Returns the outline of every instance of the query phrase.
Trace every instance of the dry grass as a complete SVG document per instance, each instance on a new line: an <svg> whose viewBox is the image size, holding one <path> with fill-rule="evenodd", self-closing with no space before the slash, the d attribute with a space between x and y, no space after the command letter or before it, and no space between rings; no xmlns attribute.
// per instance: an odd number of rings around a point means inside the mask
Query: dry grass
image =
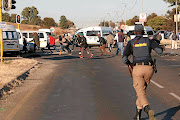
<svg viewBox="0 0 180 120"><path fill-rule="evenodd" d="M42 28L41 27L41 26L34 25L20 24L20 30L25 31L37 31ZM72 36L74 34L75 30L64 29L58 28L60 27L55 27L55 30L54 34L56 37L56 38L60 35L67 34L65 33L70 33ZM6 21L7 25L13 25L17 30L18 26L16 23L7 22Z"/></svg>

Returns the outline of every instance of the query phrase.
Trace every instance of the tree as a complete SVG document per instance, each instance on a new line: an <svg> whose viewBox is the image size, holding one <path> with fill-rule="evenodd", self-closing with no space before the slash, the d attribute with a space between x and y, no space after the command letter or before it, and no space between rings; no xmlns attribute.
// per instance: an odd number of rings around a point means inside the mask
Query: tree
<svg viewBox="0 0 180 120"><path fill-rule="evenodd" d="M162 0L164 1L171 4L170 6L175 6L176 4L176 0ZM178 4L179 6L180 4L180 0L177 0Z"/></svg>
<svg viewBox="0 0 180 120"><path fill-rule="evenodd" d="M147 22L148 26L150 26L156 31L165 29L162 27L165 25L166 19L165 18L161 16L158 16L152 19Z"/></svg>
<svg viewBox="0 0 180 120"><path fill-rule="evenodd" d="M135 22L139 22L139 17L138 16L134 16L131 20L130 18L126 23L128 23L126 24L130 26L131 25L135 25Z"/></svg>
<svg viewBox="0 0 180 120"><path fill-rule="evenodd" d="M151 13L147 18L147 20L150 20L158 16L156 13Z"/></svg>
<svg viewBox="0 0 180 120"><path fill-rule="evenodd" d="M60 17L60 27L64 29L67 29L68 27L68 22L66 18L67 17L63 15L63 16Z"/></svg>
<svg viewBox="0 0 180 120"><path fill-rule="evenodd" d="M2 21L9 22L10 22L10 15L7 13L2 13Z"/></svg>
<svg viewBox="0 0 180 120"><path fill-rule="evenodd" d="M51 18L45 17L42 22L44 27L50 28L52 26L56 26L56 24L53 18Z"/></svg>
<svg viewBox="0 0 180 120"><path fill-rule="evenodd" d="M111 21L110 22L110 27L115 28L115 23Z"/></svg>
<svg viewBox="0 0 180 120"><path fill-rule="evenodd" d="M16 15L18 14L11 14L10 21L10 22L15 23L16 23Z"/></svg>
<svg viewBox="0 0 180 120"><path fill-rule="evenodd" d="M68 28L74 27L75 26L74 22L73 22L69 20L67 20L68 26Z"/></svg>
<svg viewBox="0 0 180 120"><path fill-rule="evenodd" d="M21 13L23 19L29 22L27 24L37 25L35 24L37 24L37 20L38 22L40 18L38 15L39 13L36 7L32 6L33 7L28 7L24 8L22 12Z"/></svg>

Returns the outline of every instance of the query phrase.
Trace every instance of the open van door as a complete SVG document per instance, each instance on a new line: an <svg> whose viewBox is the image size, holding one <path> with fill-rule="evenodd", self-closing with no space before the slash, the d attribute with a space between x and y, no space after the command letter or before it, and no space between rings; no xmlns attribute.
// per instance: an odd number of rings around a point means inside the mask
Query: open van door
<svg viewBox="0 0 180 120"><path fill-rule="evenodd" d="M40 44L40 48L46 48L48 45L49 38L45 32L38 32Z"/></svg>

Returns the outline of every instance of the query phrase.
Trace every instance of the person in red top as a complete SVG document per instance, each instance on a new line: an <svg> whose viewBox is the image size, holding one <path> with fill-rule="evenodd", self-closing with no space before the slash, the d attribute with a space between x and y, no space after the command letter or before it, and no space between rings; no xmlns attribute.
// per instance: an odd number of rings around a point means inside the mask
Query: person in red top
<svg viewBox="0 0 180 120"><path fill-rule="evenodd" d="M56 46L55 45L55 38L53 38L53 37L49 35L50 45Z"/></svg>
<svg viewBox="0 0 180 120"><path fill-rule="evenodd" d="M50 49L50 47L52 47L58 52L60 51L58 50L57 49L55 45L55 38L53 38L50 34L48 35L50 44L48 48L51 52L52 53L52 51Z"/></svg>

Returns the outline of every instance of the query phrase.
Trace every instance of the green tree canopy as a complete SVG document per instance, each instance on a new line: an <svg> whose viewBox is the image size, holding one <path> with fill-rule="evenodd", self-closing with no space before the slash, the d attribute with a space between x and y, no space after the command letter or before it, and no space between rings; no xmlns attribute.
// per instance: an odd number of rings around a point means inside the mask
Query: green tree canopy
<svg viewBox="0 0 180 120"><path fill-rule="evenodd" d="M74 27L75 26L74 22L73 22L69 20L67 20L68 26L68 28Z"/></svg>
<svg viewBox="0 0 180 120"><path fill-rule="evenodd" d="M9 13L2 13L2 21L9 22L10 22L10 17Z"/></svg>
<svg viewBox="0 0 180 120"><path fill-rule="evenodd" d="M60 25L59 26L64 29L67 29L68 27L68 22L66 16L62 15L60 18Z"/></svg>
<svg viewBox="0 0 180 120"><path fill-rule="evenodd" d="M147 22L148 26L150 26L156 31L165 29L162 27L165 25L166 21L166 19L165 18L161 16L158 16L152 19Z"/></svg>
<svg viewBox="0 0 180 120"><path fill-rule="evenodd" d="M21 13L22 17L26 22L25 23L34 25L38 25L36 24L39 23L40 19L39 21L40 17L38 15L39 13L36 7L32 6L33 7L28 7L24 8L22 12Z"/></svg>
<svg viewBox="0 0 180 120"><path fill-rule="evenodd" d="M44 27L50 28L52 26L56 26L56 24L53 18L51 18L45 17L42 22L43 22Z"/></svg>
<svg viewBox="0 0 180 120"><path fill-rule="evenodd" d="M162 0L164 1L171 4L170 6L175 6L175 4L176 0ZM179 6L180 4L180 0L177 0L178 4Z"/></svg>
<svg viewBox="0 0 180 120"><path fill-rule="evenodd" d="M131 25L135 25L135 22L139 22L139 17L138 16L134 16L131 20L130 18L126 23L128 23L126 24L130 26Z"/></svg>
<svg viewBox="0 0 180 120"><path fill-rule="evenodd" d="M11 14L10 21L10 22L15 23L16 23L16 15L18 14Z"/></svg>

